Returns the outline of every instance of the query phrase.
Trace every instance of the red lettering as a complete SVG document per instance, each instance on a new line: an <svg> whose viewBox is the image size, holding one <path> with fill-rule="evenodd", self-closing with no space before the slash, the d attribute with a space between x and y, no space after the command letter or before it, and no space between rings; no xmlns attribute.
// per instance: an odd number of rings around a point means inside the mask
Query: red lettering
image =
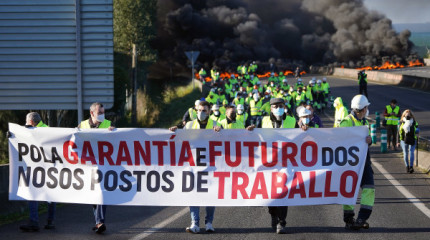
<svg viewBox="0 0 430 240"><path fill-rule="evenodd" d="M178 166L183 166L184 164L184 162L188 162L190 166L195 166L195 164L192 153L191 149L190 144L188 141L184 141L182 144L182 146L179 159Z"/></svg>
<svg viewBox="0 0 430 240"><path fill-rule="evenodd" d="M158 158L158 164L159 166L163 166L164 164L164 157L163 148L168 145L168 143L164 141L154 141L153 144L155 146L157 146Z"/></svg>
<svg viewBox="0 0 430 240"><path fill-rule="evenodd" d="M75 152L71 151L70 154L72 158L69 157L69 147L73 148L71 149L75 149L77 148L76 144L72 141L65 141L63 145L63 155L67 162L68 162L71 164L77 164L78 162L78 154Z"/></svg>
<svg viewBox="0 0 430 240"><path fill-rule="evenodd" d="M310 171L310 176L309 183L310 181L309 190L309 198L318 198L322 197L322 192L315 192L316 180L316 172L314 171Z"/></svg>
<svg viewBox="0 0 430 240"><path fill-rule="evenodd" d="M298 166L297 162L295 158L297 154L298 150L297 146L295 143L289 142L283 142L281 152L282 150L282 166L284 167L288 167L288 164L287 160L290 160L292 166ZM290 148L291 149L291 153L288 153L288 149Z"/></svg>
<svg viewBox="0 0 430 240"><path fill-rule="evenodd" d="M214 172L214 177L220 178L219 179L219 184L218 195L218 199L224 199L225 180L228 177L230 177L230 172Z"/></svg>
<svg viewBox="0 0 430 240"><path fill-rule="evenodd" d="M127 145L126 141L120 141L118 152L116 165L122 165L121 162L125 161L129 167L130 165L131 167L132 163L130 153L128 148Z"/></svg>
<svg viewBox="0 0 430 240"><path fill-rule="evenodd" d="M209 141L209 154L210 166L215 166L215 157L217 156L221 156L222 154L222 152L221 151L217 151L216 152L215 147L220 146L222 146L222 142L220 141Z"/></svg>
<svg viewBox="0 0 430 240"><path fill-rule="evenodd" d="M271 195L271 199L280 199L285 198L288 192L288 187L286 186L287 180L287 176L285 173L281 172L272 172L272 182ZM277 193L277 191L280 187L281 191L280 193Z"/></svg>
<svg viewBox="0 0 430 240"><path fill-rule="evenodd" d="M113 145L109 142L104 141L100 141L99 143L98 141L98 149L99 161L99 165L104 165L104 159L106 158L107 161L110 166L114 165L113 158L112 160L113 149ZM105 147L107 147L107 151L104 151Z"/></svg>
<svg viewBox="0 0 430 240"><path fill-rule="evenodd" d="M140 160L141 156L146 166L150 166L151 164L151 156L150 143L149 141L145 141L145 152L144 150L142 147L142 146L139 141L134 141L135 162L136 167L137 166L140 166Z"/></svg>
<svg viewBox="0 0 430 240"><path fill-rule="evenodd" d="M357 185L358 180L358 176L356 172L352 171L346 171L341 175L340 186L340 192L342 196L346 198L350 198L354 197L354 195ZM350 192L347 192L346 187L347 177L352 177L352 188Z"/></svg>
<svg viewBox="0 0 430 240"><path fill-rule="evenodd" d="M82 149L81 164L86 164L87 161L90 161L93 165L97 165L96 161L95 160L95 156L93 150L89 141L84 141L83 147Z"/></svg>
<svg viewBox="0 0 430 240"><path fill-rule="evenodd" d="M246 192L245 188L247 187L249 183L249 179L246 173L242 172L233 172L232 177L233 175L232 182L232 199L237 199L237 193L240 192L240 195L241 193L243 199L249 199L249 197ZM239 178L243 180L242 184L239 184Z"/></svg>
<svg viewBox="0 0 430 240"><path fill-rule="evenodd" d="M254 167L255 163L255 158L254 156L255 148L259 146L259 143L257 142L244 142L244 146L247 147L248 147L248 152L249 156L248 157L249 161L249 165L250 167Z"/></svg>
<svg viewBox="0 0 430 240"><path fill-rule="evenodd" d="M301 161L303 165L307 167L311 167L315 165L317 163L318 159L318 148L316 143L312 141L306 141L308 142L304 142L301 147ZM308 147L311 147L312 154L311 156L311 160L309 163L307 160L307 151L306 151Z"/></svg>
<svg viewBox="0 0 430 240"><path fill-rule="evenodd" d="M338 195L338 193L336 192L332 192L331 189L331 183L332 171L327 171L326 174L325 189L324 193L324 197L337 197Z"/></svg>
<svg viewBox="0 0 430 240"><path fill-rule="evenodd" d="M270 163L267 162L267 151L266 142L262 142L261 145L262 154L261 152L262 160L262 164L267 167L272 167L276 165L278 161L278 144L277 142L273 142L272 145L272 162Z"/></svg>
<svg viewBox="0 0 430 240"><path fill-rule="evenodd" d="M263 172L257 172L253 187L251 192L250 199L255 199L257 194L258 194L262 195L263 199L268 199L268 196L266 184L264 174ZM259 187L260 186L262 187Z"/></svg>
<svg viewBox="0 0 430 240"><path fill-rule="evenodd" d="M175 143L174 141L170 141L169 143L170 149L170 163L171 161L170 165L172 166L176 166L176 158Z"/></svg>
<svg viewBox="0 0 430 240"><path fill-rule="evenodd" d="M235 161L231 161L230 143L231 142L227 141L225 143L224 141L225 147L225 160L227 165L231 167L237 167L241 162L241 142L237 142L235 143L236 147L236 157Z"/></svg>
<svg viewBox="0 0 430 240"><path fill-rule="evenodd" d="M302 198L306 198L306 194L305 187L303 180L302 173L300 172L295 172L292 182L291 189L290 187L290 192L288 198L294 198L295 193L296 194L300 194L301 199Z"/></svg>

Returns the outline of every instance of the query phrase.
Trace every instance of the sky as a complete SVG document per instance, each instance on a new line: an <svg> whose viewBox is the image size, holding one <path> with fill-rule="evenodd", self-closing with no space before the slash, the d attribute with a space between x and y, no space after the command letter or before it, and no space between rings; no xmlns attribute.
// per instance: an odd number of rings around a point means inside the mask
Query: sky
<svg viewBox="0 0 430 240"><path fill-rule="evenodd" d="M385 14L389 18L391 19L394 24L405 23L430 23L430 0L364 0L365 5L368 9L372 10L376 10Z"/></svg>

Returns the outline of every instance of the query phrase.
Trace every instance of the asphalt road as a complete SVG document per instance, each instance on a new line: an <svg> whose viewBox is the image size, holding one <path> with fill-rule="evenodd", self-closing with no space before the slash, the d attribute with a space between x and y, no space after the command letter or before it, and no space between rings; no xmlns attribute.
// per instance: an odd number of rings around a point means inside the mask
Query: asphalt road
<svg viewBox="0 0 430 240"><path fill-rule="evenodd" d="M211 234L204 233L196 234L185 233L185 229L190 223L189 210L183 207L131 207L109 206L106 218L107 231L102 235L97 235L90 230L93 225L92 208L88 205L67 204L57 209L55 230L42 230L34 233L21 233L18 226L26 221L15 222L11 224L0 226L0 239L10 240L17 239L180 239L329 239L430 239L430 177L421 171L411 174L406 174L400 152L391 152L384 154L379 153L379 144L371 148L376 190L376 200L373 213L369 221L371 228L367 230L353 231L345 230L342 218L342 207L338 205L331 205L290 207L287 219L288 235L277 235L270 229L270 217L266 207L217 207L215 214L214 226L216 232ZM369 88L370 109L372 114L376 111L383 111L384 107L393 98L397 98L402 109L411 108L415 113L422 129L422 134L430 135L429 93L401 88L370 83ZM328 80L332 87L332 94L344 98L348 103L357 90L356 81L336 79L329 76ZM332 124L329 114L322 116L327 127ZM46 213L40 216L42 225L46 217ZM205 212L201 209L202 220ZM305 77L306 82L311 77Z"/></svg>
<svg viewBox="0 0 430 240"><path fill-rule="evenodd" d="M408 75L412 76L427 77L427 79L430 75L430 67L426 66L424 67L411 67L394 69L386 70L379 70L381 71L388 72L396 74Z"/></svg>

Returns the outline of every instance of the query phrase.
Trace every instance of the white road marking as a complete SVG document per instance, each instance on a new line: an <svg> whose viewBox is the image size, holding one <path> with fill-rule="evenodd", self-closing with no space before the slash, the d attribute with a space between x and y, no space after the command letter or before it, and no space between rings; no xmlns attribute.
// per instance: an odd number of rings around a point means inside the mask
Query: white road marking
<svg viewBox="0 0 430 240"><path fill-rule="evenodd" d="M142 233L135 236L129 239L130 240L140 240L145 238L162 229L171 223L188 213L189 213L189 209L190 208L186 207L172 216L171 216L167 219L159 223L153 227L147 230Z"/></svg>
<svg viewBox="0 0 430 240"><path fill-rule="evenodd" d="M429 218L430 218L430 209L426 207L424 203L423 203L403 186L390 174L386 171L382 165L376 162L372 162L373 165L377 168L379 172L381 172L388 181L406 198L416 207Z"/></svg>

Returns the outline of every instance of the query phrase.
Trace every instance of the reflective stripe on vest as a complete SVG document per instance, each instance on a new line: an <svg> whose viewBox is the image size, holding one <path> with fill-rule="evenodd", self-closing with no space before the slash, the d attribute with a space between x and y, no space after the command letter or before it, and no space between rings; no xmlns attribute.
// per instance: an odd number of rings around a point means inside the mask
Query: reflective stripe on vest
<svg viewBox="0 0 430 240"><path fill-rule="evenodd" d="M193 120L197 119L197 113L193 108L189 108L188 112L189 114L190 119Z"/></svg>
<svg viewBox="0 0 430 240"><path fill-rule="evenodd" d="M184 129L200 129L200 125L197 119L196 120L190 121L187 123ZM208 121L205 129L212 129L213 127L213 126L217 125L217 122L212 120L213 119L208 119Z"/></svg>
<svg viewBox="0 0 430 240"><path fill-rule="evenodd" d="M109 128L111 125L111 121L105 119L99 126L98 128ZM80 125L80 128L83 129L87 129L91 128L91 127L89 123L89 118L88 120L82 121Z"/></svg>
<svg viewBox="0 0 430 240"><path fill-rule="evenodd" d="M295 118L290 116L287 116L285 120L283 120L282 127L280 128L295 128L296 122ZM262 121L262 128L273 128L273 126L272 122L270 118L270 116L265 116Z"/></svg>
<svg viewBox="0 0 430 240"><path fill-rule="evenodd" d="M249 113L244 113L241 115L237 114L236 119L237 120L242 122L245 127L246 120L247 122L248 114Z"/></svg>
<svg viewBox="0 0 430 240"><path fill-rule="evenodd" d="M250 102L250 110L251 116L259 116L261 115L261 111L260 113L259 111L262 105L262 101L260 101L256 104L254 99L253 98Z"/></svg>
<svg viewBox="0 0 430 240"><path fill-rule="evenodd" d="M398 125L399 121L399 117L395 116L386 116L385 119L388 122L385 124L390 125ZM392 108L391 105L388 105L386 106L387 114L391 114L394 111L394 112L397 116L399 113L399 106L396 106L394 110Z"/></svg>

